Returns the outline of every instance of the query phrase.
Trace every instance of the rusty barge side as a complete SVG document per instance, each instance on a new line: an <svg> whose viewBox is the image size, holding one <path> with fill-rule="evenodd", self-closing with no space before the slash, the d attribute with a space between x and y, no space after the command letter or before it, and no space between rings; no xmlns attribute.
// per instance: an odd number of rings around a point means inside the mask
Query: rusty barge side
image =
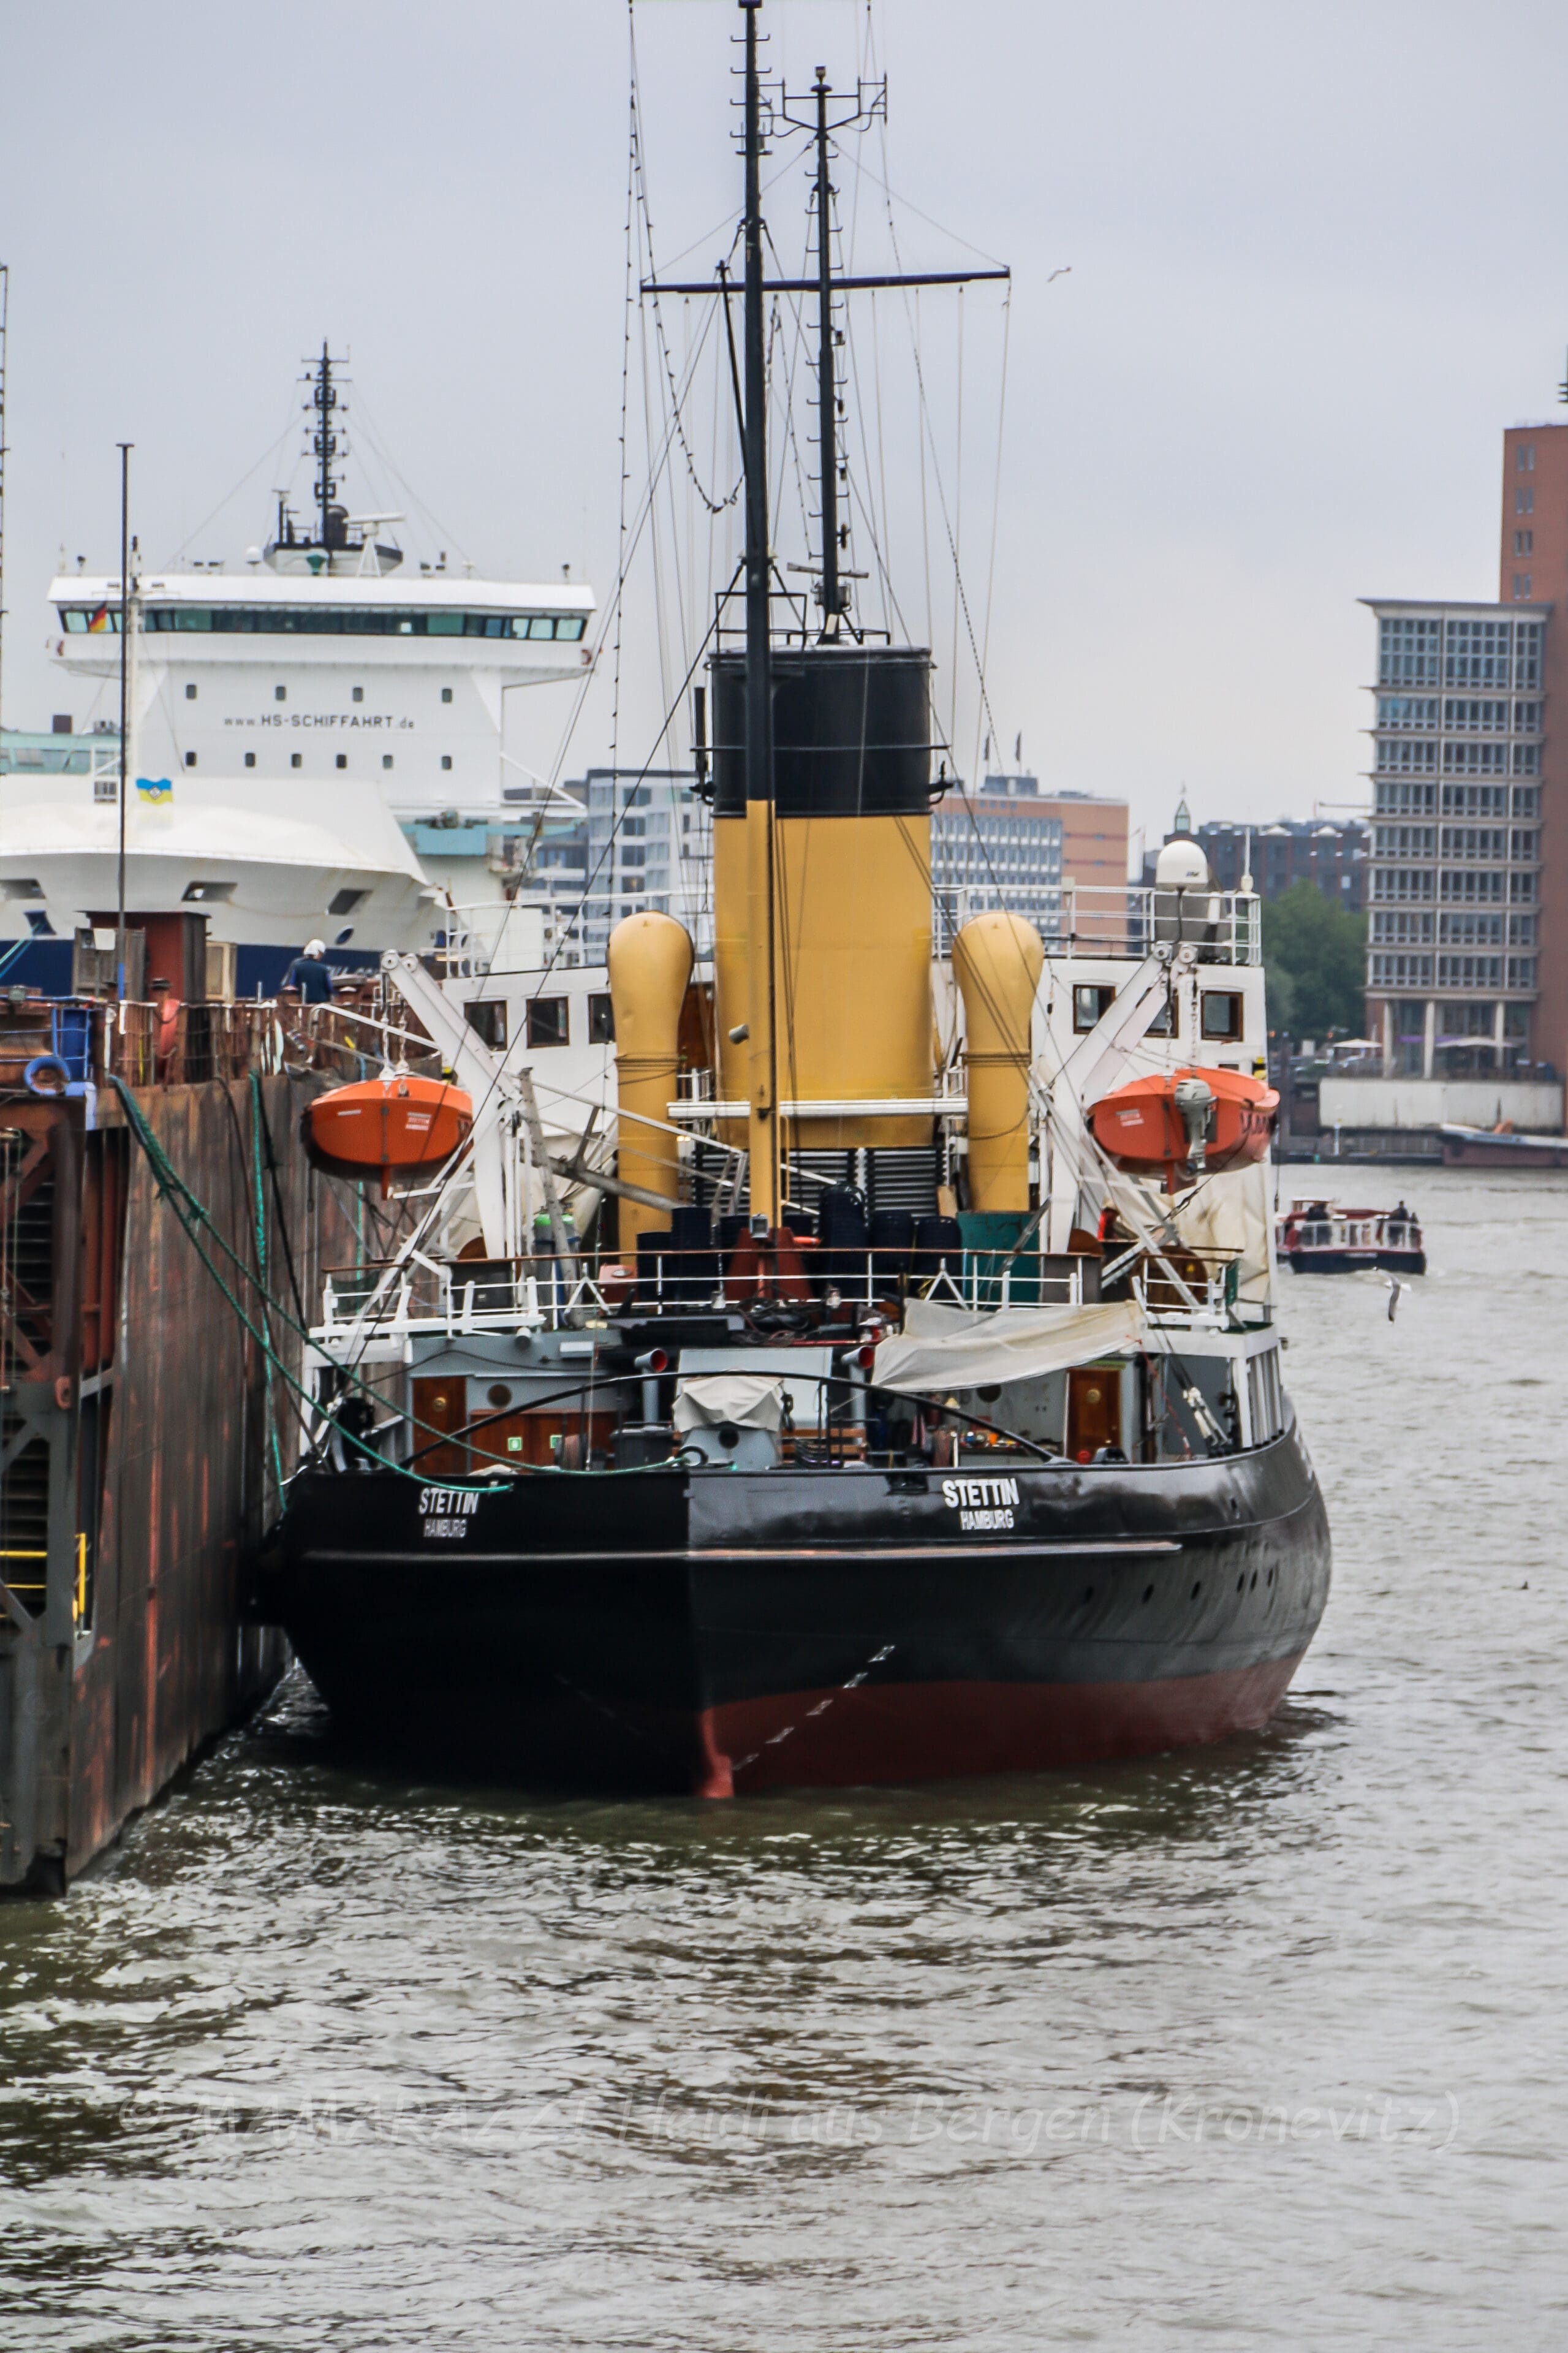
<svg viewBox="0 0 1568 2353"><path fill-rule="evenodd" d="M0 1889L58 1892L204 1745L262 1700L288 1662L280 1634L243 1621L243 1564L278 1510L277 1461L294 1454L288 1389L206 1268L162 1194L112 1082L124 1077L142 1122L226 1242L254 1267L258 1250L255 1170L273 1154L261 1185L272 1293L286 1296L289 1259L302 1296L312 1297L321 1266L355 1254L347 1203L308 1165L296 1137L302 1103L342 1059L288 1035L271 1006L190 1007L177 1039L158 1037L152 1008L83 1007L70 1092L60 1071L35 1067L36 1005L0 1010ZM292 1365L297 1344L280 1323L269 1325L278 1355ZM237 1296L247 1287L214 1249Z"/></svg>

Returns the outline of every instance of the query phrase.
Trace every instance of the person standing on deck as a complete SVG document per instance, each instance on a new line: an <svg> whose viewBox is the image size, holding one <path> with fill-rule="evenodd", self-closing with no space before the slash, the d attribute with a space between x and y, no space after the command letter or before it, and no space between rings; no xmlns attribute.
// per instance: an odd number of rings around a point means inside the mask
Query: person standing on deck
<svg viewBox="0 0 1568 2353"><path fill-rule="evenodd" d="M284 976L282 987L298 989L301 1003L330 1003L332 996L332 973L325 959L325 943L319 938L308 943L300 955L293 960Z"/></svg>

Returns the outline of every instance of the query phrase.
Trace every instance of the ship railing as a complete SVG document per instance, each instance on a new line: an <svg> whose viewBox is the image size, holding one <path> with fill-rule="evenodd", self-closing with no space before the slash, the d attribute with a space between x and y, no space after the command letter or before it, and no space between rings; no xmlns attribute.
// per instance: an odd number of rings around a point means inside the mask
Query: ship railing
<svg viewBox="0 0 1568 2353"><path fill-rule="evenodd" d="M752 1294L726 1268L721 1252L714 1249L641 1252L635 1264L591 1253L563 1259L546 1252L516 1260L411 1263L394 1274L391 1262L333 1270L324 1274L321 1338L339 1342L355 1332L384 1338L438 1329L456 1336L488 1331L566 1328L630 1310L657 1314L732 1310ZM1091 1259L1048 1260L1037 1251L829 1249L810 1254L811 1294L852 1312L918 1298L980 1313L1009 1307L1081 1304L1093 1295L1085 1283Z"/></svg>
<svg viewBox="0 0 1568 2353"><path fill-rule="evenodd" d="M1261 963L1260 902L1257 894L1210 889L1182 891L1128 885L1096 885L1068 881L1063 884L1059 945L1047 940L1047 951L1068 957L1143 957L1161 944L1190 945L1199 964L1254 966Z"/></svg>
<svg viewBox="0 0 1568 2353"><path fill-rule="evenodd" d="M1179 1248L1163 1255L1142 1251L1126 1253L1120 1268L1112 1260L1113 1290L1124 1285L1141 1306L1149 1324L1156 1328L1183 1327L1206 1330L1233 1330L1243 1326L1269 1324L1272 1314L1266 1303L1240 1298L1240 1252L1234 1250L1206 1248L1201 1252Z"/></svg>
<svg viewBox="0 0 1568 2353"><path fill-rule="evenodd" d="M323 1275L321 1323L313 1337L327 1345L357 1335L395 1339L414 1331L441 1331L453 1337L485 1332L569 1328L587 1320L602 1320L618 1304L629 1282L617 1286L578 1260L542 1254L511 1261L458 1261L447 1266L421 1258L398 1268L395 1261L329 1271Z"/></svg>

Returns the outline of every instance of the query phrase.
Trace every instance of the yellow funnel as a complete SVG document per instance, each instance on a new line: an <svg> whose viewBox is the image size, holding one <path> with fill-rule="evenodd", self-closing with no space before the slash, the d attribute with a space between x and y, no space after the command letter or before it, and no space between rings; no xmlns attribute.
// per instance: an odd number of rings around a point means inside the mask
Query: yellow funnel
<svg viewBox="0 0 1568 2353"><path fill-rule="evenodd" d="M616 1167L620 1179L662 1195L673 1208L679 1201L678 1135L670 1130L668 1106L676 1095L680 1015L695 955L686 928L667 914L650 911L624 918L609 935L607 960L615 1024L619 1119ZM620 1246L628 1257L635 1253L638 1233L668 1228L668 1215L623 1198L618 1204Z"/></svg>
<svg viewBox="0 0 1568 2353"><path fill-rule="evenodd" d="M1044 963L1044 947L1034 926L1018 914L992 910L973 919L959 931L952 944L952 967L963 1002L966 1031L968 1169L970 1208L975 1211L1020 1211L1028 1209L1027 1075L1030 1062L1032 1009Z"/></svg>

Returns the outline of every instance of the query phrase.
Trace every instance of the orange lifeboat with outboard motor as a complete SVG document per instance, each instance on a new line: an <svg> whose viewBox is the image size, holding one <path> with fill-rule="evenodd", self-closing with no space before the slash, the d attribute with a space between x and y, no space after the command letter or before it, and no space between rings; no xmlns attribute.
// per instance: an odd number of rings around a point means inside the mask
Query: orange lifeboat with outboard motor
<svg viewBox="0 0 1568 2353"><path fill-rule="evenodd" d="M1107 1094L1091 1107L1089 1117L1097 1143L1117 1166L1137 1176L1163 1172L1167 1192L1173 1194L1203 1176L1267 1158L1279 1107L1279 1093L1259 1081L1232 1069L1190 1069L1141 1077Z"/></svg>
<svg viewBox="0 0 1568 2353"><path fill-rule="evenodd" d="M310 1163L327 1174L361 1181L379 1174L384 1188L395 1171L431 1169L447 1161L468 1135L474 1120L470 1093L447 1082L389 1070L376 1079L352 1083L325 1092L307 1105L300 1124L301 1140Z"/></svg>

